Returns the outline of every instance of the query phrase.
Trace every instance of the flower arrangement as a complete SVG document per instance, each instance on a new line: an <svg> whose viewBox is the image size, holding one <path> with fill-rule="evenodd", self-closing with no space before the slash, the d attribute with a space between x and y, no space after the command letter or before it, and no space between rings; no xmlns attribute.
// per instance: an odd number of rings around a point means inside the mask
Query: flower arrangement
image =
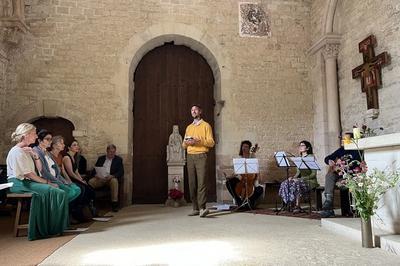
<svg viewBox="0 0 400 266"><path fill-rule="evenodd" d="M169 197L174 200L178 200L182 198L184 194L184 193L177 189L170 189L169 192Z"/></svg>
<svg viewBox="0 0 400 266"><path fill-rule="evenodd" d="M184 193L183 192L179 190L179 184L181 181L180 177L176 176L174 177L173 177L172 181L174 184L174 188L169 190L168 196L172 199L175 200L179 200L183 197Z"/></svg>
<svg viewBox="0 0 400 266"><path fill-rule="evenodd" d="M349 188L355 200L355 207L362 219L366 220L375 214L375 210L377 209L377 204L380 198L385 194L387 190L396 186L400 180L400 173L399 169L393 170L379 170L375 168L370 172L367 173L368 168L358 147L357 140L353 138L352 141L356 146L360 154L361 161L351 159L347 157L342 160L338 160L336 164L338 170L343 175L344 181L344 185Z"/></svg>
<svg viewBox="0 0 400 266"><path fill-rule="evenodd" d="M357 139L366 137L370 137L378 135L378 130L382 131L385 129L382 127L372 128L368 127L365 123L363 124L362 125L360 129L356 123L353 127L353 131L354 139Z"/></svg>

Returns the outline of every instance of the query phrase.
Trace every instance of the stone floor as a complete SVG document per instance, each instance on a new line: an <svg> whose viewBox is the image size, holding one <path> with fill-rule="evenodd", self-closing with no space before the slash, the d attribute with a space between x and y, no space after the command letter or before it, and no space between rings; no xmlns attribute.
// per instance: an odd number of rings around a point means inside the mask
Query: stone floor
<svg viewBox="0 0 400 266"><path fill-rule="evenodd" d="M359 242L361 241L361 225L360 218L341 219L333 218L323 219L322 218L321 223L322 227L335 233L352 239ZM374 236L374 243L375 247L379 247L387 251L395 254L400 255L400 241L400 235L396 235L385 232L381 230L377 230L373 230ZM399 255L399 261L400 259Z"/></svg>
<svg viewBox="0 0 400 266"><path fill-rule="evenodd" d="M119 211L111 221L106 223L97 222L92 225L89 231L78 236L47 258L41 265L400 265L400 257L378 248L368 249L362 248L359 242L334 233L321 227L320 221L306 219L246 213L216 214L203 218L186 216L190 211L190 207L173 208L156 205L135 205Z"/></svg>

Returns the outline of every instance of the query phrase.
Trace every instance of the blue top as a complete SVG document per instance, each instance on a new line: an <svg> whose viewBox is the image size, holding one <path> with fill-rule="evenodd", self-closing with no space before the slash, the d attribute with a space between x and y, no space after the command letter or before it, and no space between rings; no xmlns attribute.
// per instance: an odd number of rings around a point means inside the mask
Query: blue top
<svg viewBox="0 0 400 266"><path fill-rule="evenodd" d="M360 153L362 153L362 151L354 150L345 150L343 146L340 147L340 148L335 151L331 154L327 156L326 156L324 160L327 165L329 165L329 160L335 161L338 159L344 159L345 156L351 156L350 161L355 161L353 160L361 161Z"/></svg>
<svg viewBox="0 0 400 266"><path fill-rule="evenodd" d="M39 156L40 160L42 164L41 176L45 179L49 180L50 182L55 183L68 184L68 183L61 175L61 171L58 165L48 153L47 151L45 152L42 151L39 146L35 146L33 149L36 151ZM45 155L49 156L50 159L54 161L54 163L52 167L55 171L55 176L52 175L50 171L50 167L45 157Z"/></svg>

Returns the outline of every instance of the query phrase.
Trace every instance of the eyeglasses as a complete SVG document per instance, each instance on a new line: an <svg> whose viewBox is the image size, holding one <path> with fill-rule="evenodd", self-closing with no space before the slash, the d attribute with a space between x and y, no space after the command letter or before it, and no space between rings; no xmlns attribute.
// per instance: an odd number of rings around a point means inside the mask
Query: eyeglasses
<svg viewBox="0 0 400 266"><path fill-rule="evenodd" d="M301 146L307 146L304 144L299 144L299 148Z"/></svg>

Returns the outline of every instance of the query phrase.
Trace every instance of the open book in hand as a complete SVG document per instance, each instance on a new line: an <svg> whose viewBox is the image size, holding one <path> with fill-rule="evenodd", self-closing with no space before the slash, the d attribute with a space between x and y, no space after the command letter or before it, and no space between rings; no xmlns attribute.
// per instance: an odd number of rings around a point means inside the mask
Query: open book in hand
<svg viewBox="0 0 400 266"><path fill-rule="evenodd" d="M95 167L96 175L98 177L104 179L109 175L107 172L105 167Z"/></svg>

